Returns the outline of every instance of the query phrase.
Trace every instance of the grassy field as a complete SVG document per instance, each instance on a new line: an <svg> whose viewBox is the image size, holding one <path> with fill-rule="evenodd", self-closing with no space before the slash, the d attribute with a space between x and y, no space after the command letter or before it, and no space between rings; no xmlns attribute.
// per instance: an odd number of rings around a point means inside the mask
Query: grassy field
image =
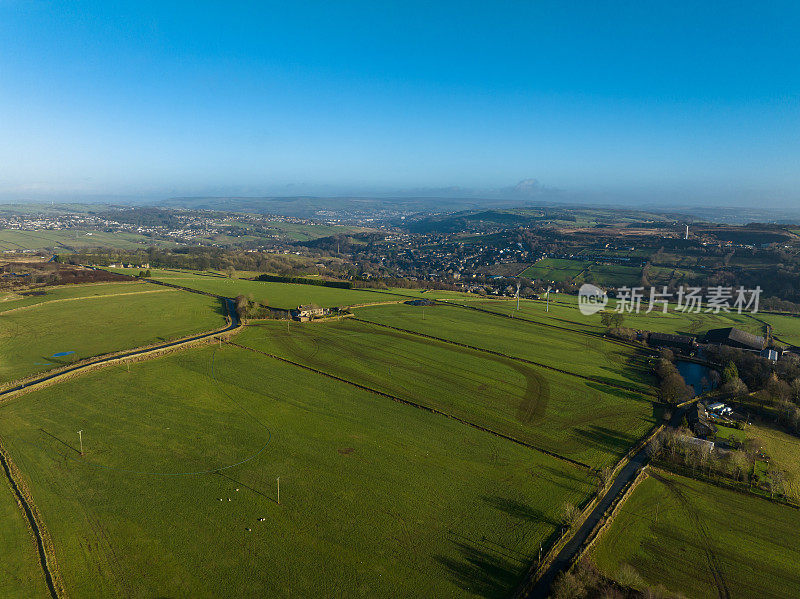
<svg viewBox="0 0 800 599"><path fill-rule="evenodd" d="M616 264L601 264L593 263L579 276L576 278L576 282L589 282L608 287L632 286L640 283L642 270L640 267L627 266Z"/></svg>
<svg viewBox="0 0 800 599"><path fill-rule="evenodd" d="M234 297L241 294L251 296L255 300L276 308L290 309L302 304L314 303L322 307L333 307L403 300L408 298L356 289L352 290L310 285L240 280L209 273L153 269L151 273L154 280L163 281L228 297ZM110 270L127 274L138 273L140 269L117 269Z"/></svg>
<svg viewBox="0 0 800 599"><path fill-rule="evenodd" d="M447 413L558 454L599 468L614 463L654 425L652 403L640 395L591 383L577 378L493 355L430 340L344 318L341 322L293 325L288 333L284 323L273 322L249 327L234 340L241 344L274 354L343 378Z"/></svg>
<svg viewBox="0 0 800 599"><path fill-rule="evenodd" d="M164 246L174 246L175 242L163 241L156 241L151 238L132 233L122 232L109 233L100 231L70 230L37 230L33 231L11 230L0 230L0 251L12 251L49 249L62 250L66 249L75 250L100 247L108 247L122 250L139 249L153 245Z"/></svg>
<svg viewBox="0 0 800 599"><path fill-rule="evenodd" d="M6 382L62 366L81 359L105 353L174 339L224 326L224 308L218 299L144 283L140 284L122 284L82 285L48 288L43 295L14 296L0 304L0 382Z"/></svg>
<svg viewBox="0 0 800 599"><path fill-rule="evenodd" d="M519 357L562 370L591 377L597 380L626 385L641 390L649 390L653 382L643 358L630 349L593 336L551 328L535 323L508 319L454 306L419 307L397 304L356 309L356 316L368 321L385 324L498 352L514 357Z"/></svg>
<svg viewBox="0 0 800 599"><path fill-rule="evenodd" d="M771 425L755 423L747 426L744 432L747 437L756 438L762 442L764 453L771 459L771 464L785 471L787 475L787 494L796 500L800 502L800 438L789 434Z"/></svg>
<svg viewBox="0 0 800 599"><path fill-rule="evenodd" d="M800 317L794 316L771 314L761 312L755 315L755 318L772 326L773 334L783 342L794 345L800 345Z"/></svg>
<svg viewBox="0 0 800 599"><path fill-rule="evenodd" d="M661 312L659 305L653 312L645 313L646 307L639 313L625 313L623 326L642 330L693 335L699 335L713 328L735 327L758 334L764 334L764 325L746 314L686 313L675 311L673 306L666 314ZM545 312L545 300L520 300L520 310L516 310L516 300L496 300L470 301L468 305L479 307L492 311L516 316L542 323L568 327L578 330L600 333L606 331L601 322L601 314L583 315L578 309L578 300L576 296L559 295L551 295L549 311ZM776 334L786 331L796 330L800 343L800 320L787 316L772 316ZM609 304L609 311L615 306L612 300ZM762 320L765 315L758 313L757 317ZM453 303L464 303L454 299Z"/></svg>
<svg viewBox="0 0 800 599"><path fill-rule="evenodd" d="M726 588L732 598L782 598L795 596L800 585L800 538L796 535L800 524L800 511L750 495L719 488L699 481L670 474L660 476L661 480L650 477L640 484L623 506L617 517L595 547L593 557L600 569L612 577L618 577L622 564L630 564L649 585L662 584L670 590L690 597L717 599Z"/></svg>
<svg viewBox="0 0 800 599"><path fill-rule="evenodd" d="M37 599L50 597L39 562L35 541L22 512L17 503L9 483L4 474L0 483L0 547L2 547L2 559L0 559L0 596L11 599Z"/></svg>
<svg viewBox="0 0 800 599"><path fill-rule="evenodd" d="M538 261L533 265L521 273L519 276L530 279L541 279L559 282L574 278L587 267L590 263L586 261L546 258Z"/></svg>
<svg viewBox="0 0 800 599"><path fill-rule="evenodd" d="M75 597L114 596L349 596L372 597L423 596L507 597L544 541L557 529L562 503L587 499L593 483L581 469L467 426L239 348L211 346L132 365L130 370L111 367L0 403L0 433L9 452L24 473L51 534L68 592ZM77 430L82 430L86 457L77 454ZM276 501L276 477L280 477L280 506Z"/></svg>

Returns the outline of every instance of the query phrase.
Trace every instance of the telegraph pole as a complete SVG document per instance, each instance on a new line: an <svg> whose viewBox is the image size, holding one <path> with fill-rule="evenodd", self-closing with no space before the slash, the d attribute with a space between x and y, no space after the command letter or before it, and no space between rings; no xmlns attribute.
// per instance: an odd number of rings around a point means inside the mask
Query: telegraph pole
<svg viewBox="0 0 800 599"><path fill-rule="evenodd" d="M79 430L78 432L79 436L80 450L80 455L83 456L84 454L82 444L82 430Z"/></svg>
<svg viewBox="0 0 800 599"><path fill-rule="evenodd" d="M277 477L276 482L277 480L277 502L280 506L280 477Z"/></svg>

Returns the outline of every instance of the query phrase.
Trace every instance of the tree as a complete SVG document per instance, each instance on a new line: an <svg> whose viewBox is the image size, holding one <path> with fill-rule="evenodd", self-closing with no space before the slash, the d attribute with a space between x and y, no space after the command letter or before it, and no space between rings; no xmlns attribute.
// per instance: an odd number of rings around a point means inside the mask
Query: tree
<svg viewBox="0 0 800 599"><path fill-rule="evenodd" d="M683 378L678 372L670 374L661 381L659 392L659 396L662 401L672 404L678 404L688 400L692 397L693 391L685 382Z"/></svg>
<svg viewBox="0 0 800 599"><path fill-rule="evenodd" d="M150 269L147 269L144 275L146 279L147 278L151 278L152 274Z"/></svg>
<svg viewBox="0 0 800 599"><path fill-rule="evenodd" d="M228 266L225 271L228 278L233 278L234 274L235 274L235 270L233 266Z"/></svg>
<svg viewBox="0 0 800 599"><path fill-rule="evenodd" d="M244 295L240 295L235 298L235 308L238 316L241 319L245 318L248 315L250 306L250 300Z"/></svg>
<svg viewBox="0 0 800 599"><path fill-rule="evenodd" d="M732 397L736 398L740 398L748 393L748 389L744 382L740 378L736 377L726 382L722 389L725 392L731 394Z"/></svg>
<svg viewBox="0 0 800 599"><path fill-rule="evenodd" d="M780 495L783 495L785 491L786 475L784 471L776 467L772 467L767 471L768 483L770 490L771 498L776 493Z"/></svg>
<svg viewBox="0 0 800 599"><path fill-rule="evenodd" d="M623 326L624 320L624 315L619 312L612 312L602 311L601 314L601 324L608 329L619 328Z"/></svg>
<svg viewBox="0 0 800 599"><path fill-rule="evenodd" d="M675 358L673 351L667 348L662 348L659 352L659 357L668 361L673 362Z"/></svg>
<svg viewBox="0 0 800 599"><path fill-rule="evenodd" d="M606 466L596 471L597 482L599 491L603 491L608 485L611 480L612 470L607 466Z"/></svg>
<svg viewBox="0 0 800 599"><path fill-rule="evenodd" d="M739 378L739 373L735 363L730 360L723 370L722 379L725 384L731 380Z"/></svg>
<svg viewBox="0 0 800 599"><path fill-rule="evenodd" d="M580 515L580 510L573 504L568 502L563 505L562 511L561 520L562 525L568 528L571 528L577 520Z"/></svg>

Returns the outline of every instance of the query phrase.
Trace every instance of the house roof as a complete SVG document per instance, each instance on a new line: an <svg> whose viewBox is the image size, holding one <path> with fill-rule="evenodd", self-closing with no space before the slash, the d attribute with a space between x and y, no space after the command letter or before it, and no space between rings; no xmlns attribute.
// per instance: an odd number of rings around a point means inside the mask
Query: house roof
<svg viewBox="0 0 800 599"><path fill-rule="evenodd" d="M719 343L723 344L730 343L737 343L753 349L761 350L765 346L765 341L764 337L752 334L733 327L714 329L708 331L705 336L706 343Z"/></svg>
<svg viewBox="0 0 800 599"><path fill-rule="evenodd" d="M671 334L655 332L651 332L648 337L650 342L661 343L668 343L684 345L691 345L694 341L694 337L682 335Z"/></svg>

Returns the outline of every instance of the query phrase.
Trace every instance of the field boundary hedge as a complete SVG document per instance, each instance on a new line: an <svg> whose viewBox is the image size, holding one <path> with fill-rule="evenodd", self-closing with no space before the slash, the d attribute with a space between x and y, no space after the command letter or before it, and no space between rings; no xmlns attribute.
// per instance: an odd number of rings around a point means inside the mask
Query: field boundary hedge
<svg viewBox="0 0 800 599"><path fill-rule="evenodd" d="M477 424L435 408L393 395L361 384L289 359L267 352L233 342L228 340L227 344L272 358L276 360L296 366L323 376L345 383L363 390L422 410L449 418L466 425L552 457L564 461L587 471L591 471L592 467L582 462L564 456L513 437Z"/></svg>
<svg viewBox="0 0 800 599"><path fill-rule="evenodd" d="M253 279L244 279L265 282L276 282L298 284L312 285L343 289L354 289L353 283L346 281L336 281L312 278L294 277L277 275L263 274Z"/></svg>

